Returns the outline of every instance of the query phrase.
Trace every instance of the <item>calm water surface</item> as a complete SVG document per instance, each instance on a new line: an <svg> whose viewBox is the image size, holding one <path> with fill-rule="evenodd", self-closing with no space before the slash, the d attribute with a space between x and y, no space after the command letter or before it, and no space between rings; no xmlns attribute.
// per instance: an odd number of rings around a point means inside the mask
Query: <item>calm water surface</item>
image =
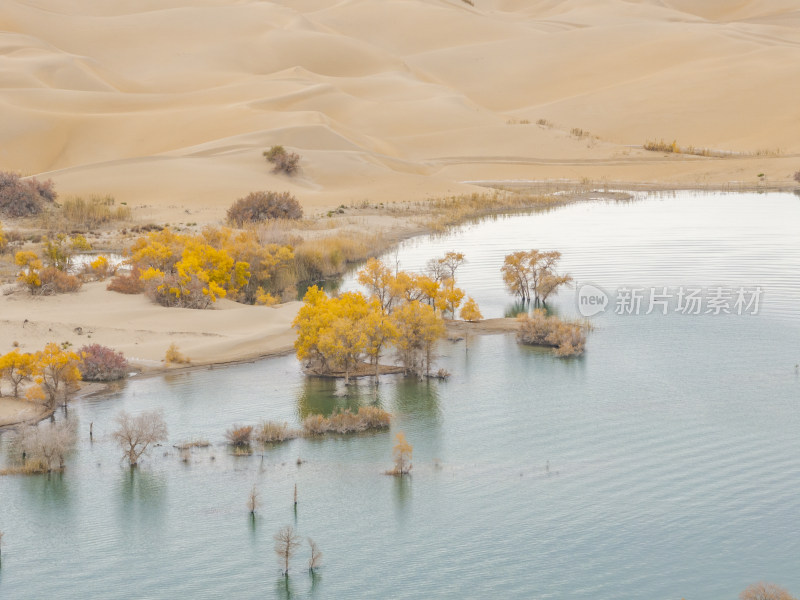
<svg viewBox="0 0 800 600"><path fill-rule="evenodd" d="M131 380L119 391L73 404L68 417L79 422L82 440L64 475L0 478L0 530L5 531L0 598L573 598L734 599L747 584L764 578L800 593L800 346L800 243L800 198L793 195L700 195L684 193L627 203L586 202L539 215L502 218L474 225L445 238L413 240L396 254L402 268L420 269L429 258L457 248L468 256L458 281L479 302L486 318L513 312L513 302L503 290L498 268L507 252L535 247L563 251L563 269L610 292L613 306L595 318L585 357L561 361L542 349L520 347L510 336L485 336L443 345L440 363L453 374L448 382L418 382L389 376L377 387L365 381L346 390L340 383L304 378L293 356L226 368ZM222 441L227 426L267 419L297 423L305 414L376 402L396 415L391 433L294 441L247 458L230 457ZM613 296L618 287L756 287L764 288L758 315L614 315ZM171 446L159 448L135 472L123 467L109 436L118 410L139 411L163 406L173 443L201 436L214 443L184 464ZM287 523L316 540L324 553L324 567L314 579L304 571L307 549L301 548L288 581L279 575L271 535ZM414 447L414 475L398 480L381 474L391 463L392 434L402 429ZM556 313L576 315L575 290L566 290L551 302ZM254 483L261 493L262 507L252 521L244 504ZM293 511L292 489L297 483L300 505ZM88 443L89 422L94 422L95 443ZM9 434L0 436L2 463Z"/></svg>

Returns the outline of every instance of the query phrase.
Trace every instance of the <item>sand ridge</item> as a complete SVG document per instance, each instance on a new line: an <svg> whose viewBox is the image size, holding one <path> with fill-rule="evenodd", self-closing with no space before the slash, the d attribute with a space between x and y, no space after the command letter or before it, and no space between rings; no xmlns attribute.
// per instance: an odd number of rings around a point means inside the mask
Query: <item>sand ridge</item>
<svg viewBox="0 0 800 600"><path fill-rule="evenodd" d="M800 81L800 7L790 0L637 0L568 0L564 1L476 0L474 6L455 0L320 0L261 2L245 0L175 0L148 2L6 0L0 12L0 167L53 176L63 193L108 192L138 208L142 218L172 220L197 210L203 220L217 221L233 199L255 189L289 189L311 210L352 202L404 200L471 190L465 181L507 179L580 179L716 184L732 181L753 183L762 171L769 181L788 183L797 166ZM781 158L742 156L724 159L645 152L635 146L660 137L687 145L747 153L781 150ZM302 154L302 174L292 179L270 173L260 151L278 142ZM573 127L592 135L572 136Z"/></svg>

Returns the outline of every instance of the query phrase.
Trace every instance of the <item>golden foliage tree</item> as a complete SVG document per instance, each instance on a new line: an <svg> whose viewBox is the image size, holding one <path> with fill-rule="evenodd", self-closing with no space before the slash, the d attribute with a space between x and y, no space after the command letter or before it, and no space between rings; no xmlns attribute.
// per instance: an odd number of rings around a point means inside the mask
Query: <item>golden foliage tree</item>
<svg viewBox="0 0 800 600"><path fill-rule="evenodd" d="M368 307L368 312L360 324L364 335L364 353L375 370L375 376L379 376L380 358L386 347L396 342L398 334L397 327L387 312L382 309L378 300L373 300Z"/></svg>
<svg viewBox="0 0 800 600"><path fill-rule="evenodd" d="M441 311L443 315L449 314L453 318L455 318L456 313L463 299L465 294L463 290L455 286L454 279L448 278L443 281L440 289L436 297L435 306Z"/></svg>
<svg viewBox="0 0 800 600"><path fill-rule="evenodd" d="M392 313L393 320L398 332L397 339L395 343L399 358L407 372L412 372L430 374L430 368L434 355L435 344L445 335L445 327L442 319L432 307L413 300L403 305Z"/></svg>
<svg viewBox="0 0 800 600"><path fill-rule="evenodd" d="M364 267L359 271L357 275L359 283L365 287L370 295L376 299L380 306L381 310L387 311L391 309L396 299L397 288L395 284L395 279L390 269L379 260L375 258L370 258Z"/></svg>
<svg viewBox="0 0 800 600"><path fill-rule="evenodd" d="M560 286L572 280L568 275L560 276L556 274L555 268L562 255L557 251L546 252L534 249L529 251L517 251L506 256L501 270L504 282L511 293L520 297L525 302L530 301L532 292L535 300L544 302L548 296Z"/></svg>
<svg viewBox="0 0 800 600"><path fill-rule="evenodd" d="M469 297L462 307L460 313L461 318L465 321L474 322L480 321L483 317L476 301L471 297Z"/></svg>
<svg viewBox="0 0 800 600"><path fill-rule="evenodd" d="M19 386L24 382L32 380L34 375L35 360L34 356L29 353L22 353L17 349L14 350L4 355L0 356L0 379L8 380L11 383L14 397L19 397Z"/></svg>
<svg viewBox="0 0 800 600"><path fill-rule="evenodd" d="M34 370L35 380L47 395L46 402L49 408L54 408L60 398L65 406L73 392L77 389L77 385L81 378L81 373L79 367L82 358L77 353L63 349L53 342L47 344L43 350L36 353Z"/></svg>

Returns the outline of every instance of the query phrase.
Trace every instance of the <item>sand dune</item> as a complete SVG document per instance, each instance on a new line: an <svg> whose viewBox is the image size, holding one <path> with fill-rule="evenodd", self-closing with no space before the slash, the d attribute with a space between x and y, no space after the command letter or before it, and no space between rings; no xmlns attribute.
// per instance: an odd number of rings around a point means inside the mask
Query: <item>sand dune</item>
<svg viewBox="0 0 800 600"><path fill-rule="evenodd" d="M233 199L253 189L290 189L312 209L346 202L403 200L470 189L463 181L502 179L581 178L709 184L752 180L763 171L771 182L787 182L797 165L800 82L800 7L792 0L550 0L475 0L475 7L459 0L314 0L263 2L236 0L103 1L99 0L5 0L0 11L0 167L53 176L63 193L108 192L159 219L200 210L204 220L218 220ZM677 139L680 144L746 153L780 150L783 156L775 159L666 157L635 148L652 138ZM270 174L260 151L277 142L302 154L302 175L292 180ZM573 127L590 132L590 138L570 135Z"/></svg>

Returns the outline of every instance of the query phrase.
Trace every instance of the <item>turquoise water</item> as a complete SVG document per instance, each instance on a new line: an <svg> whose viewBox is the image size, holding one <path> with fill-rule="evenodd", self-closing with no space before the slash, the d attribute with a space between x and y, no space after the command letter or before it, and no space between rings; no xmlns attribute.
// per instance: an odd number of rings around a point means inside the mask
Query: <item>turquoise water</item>
<svg viewBox="0 0 800 600"><path fill-rule="evenodd" d="M794 195L679 195L623 203L588 202L533 216L508 217L471 226L444 238L414 240L397 253L403 268L414 268L452 248L468 254L458 281L478 300L486 317L504 315L514 304L498 283L503 254L532 246L563 251L562 266L580 282L591 282L611 294L623 286L761 286L764 290L759 315L616 315L611 309L595 317L585 357L561 361L543 349L519 347L511 336L484 336L442 345L440 364L453 374L447 382L420 382L387 376L377 388L365 380L347 390L341 383L304 378L293 356L218 369L131 380L119 391L74 403L68 418L78 420L82 439L64 475L0 478L0 529L5 532L0 584L1 598L578 598L735 598L746 585L764 578L800 594L800 436L800 346L800 248L796 240L800 200ZM391 433L293 441L251 457L230 457L222 441L226 427L266 419L297 423L306 413L376 402L396 415ZM120 408L135 412L163 406L172 443L203 436L214 446L193 452L187 465L170 445L155 450L136 472L123 467L108 435ZM271 537L285 523L314 538L324 553L324 566L314 579L304 570L307 548L299 550L288 581L279 575ZM402 429L414 447L414 475L400 480L381 474L391 463L392 433ZM577 315L575 290L566 290L550 303L559 314ZM254 483L261 493L262 506L252 521L245 502ZM300 495L296 513L291 502L295 482ZM88 442L89 422L94 422L95 443Z"/></svg>

